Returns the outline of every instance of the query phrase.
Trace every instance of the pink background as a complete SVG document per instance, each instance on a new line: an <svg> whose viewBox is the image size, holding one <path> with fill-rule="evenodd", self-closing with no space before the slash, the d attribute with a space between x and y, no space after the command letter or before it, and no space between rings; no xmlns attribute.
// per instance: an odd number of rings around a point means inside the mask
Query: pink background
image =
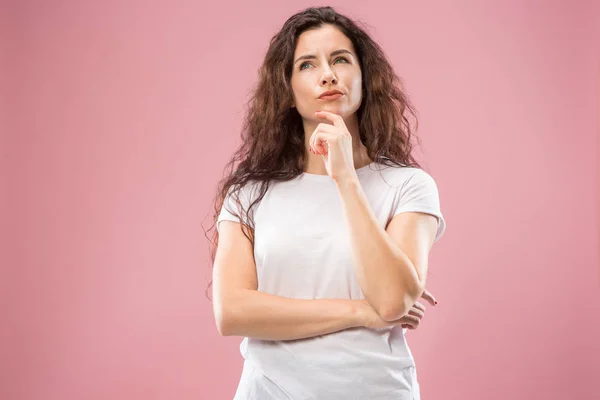
<svg viewBox="0 0 600 400"><path fill-rule="evenodd" d="M0 15L1 61L0 168L1 174L0 301L0 399L232 399L241 372L240 337L219 337L204 289L211 275L204 229L210 227L211 203L216 184L239 139L239 129L246 99L269 40L291 14L314 4L306 1L203 2L185 1L20 1L6 2ZM441 303L436 309L429 309L419 330L407 333L418 367L423 399L600 399L600 275L598 265L598 145L600 5L593 1L461 1L429 2L331 1L340 12L366 21L404 80L420 114L423 149L417 156L437 181L448 230L432 251L429 288Z"/></svg>

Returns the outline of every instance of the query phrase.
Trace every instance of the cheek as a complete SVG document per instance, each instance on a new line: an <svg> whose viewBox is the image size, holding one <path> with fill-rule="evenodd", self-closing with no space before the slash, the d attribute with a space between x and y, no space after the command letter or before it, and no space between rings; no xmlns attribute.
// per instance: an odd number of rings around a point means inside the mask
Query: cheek
<svg viewBox="0 0 600 400"><path fill-rule="evenodd" d="M298 112L302 115L304 115L307 109L311 108L312 90L310 86L305 80L299 79L292 79L291 83L292 93L294 100L295 106Z"/></svg>
<svg viewBox="0 0 600 400"><path fill-rule="evenodd" d="M352 93L352 98L355 100L360 100L362 96L362 80L360 75L357 77L353 78L350 84L351 89Z"/></svg>
<svg viewBox="0 0 600 400"><path fill-rule="evenodd" d="M294 96L298 102L303 102L306 98L309 91L308 85L300 79L295 79L297 80L294 80L291 86L294 94Z"/></svg>

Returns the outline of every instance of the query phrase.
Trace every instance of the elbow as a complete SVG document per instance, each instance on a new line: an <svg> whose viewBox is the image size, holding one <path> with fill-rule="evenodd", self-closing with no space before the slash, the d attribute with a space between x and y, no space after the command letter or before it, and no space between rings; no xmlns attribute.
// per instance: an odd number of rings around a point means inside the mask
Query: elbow
<svg viewBox="0 0 600 400"><path fill-rule="evenodd" d="M222 316L215 316L217 330L220 336L231 336L231 325L229 321L225 318Z"/></svg>
<svg viewBox="0 0 600 400"><path fill-rule="evenodd" d="M216 325L219 335L224 336L234 336L235 318L234 314L231 310L231 307L219 306L221 307L215 307L214 314Z"/></svg>
<svg viewBox="0 0 600 400"><path fill-rule="evenodd" d="M416 302L420 299L425 289L417 282L415 284L405 288L402 292L400 296L390 296L389 300L383 302L377 310L382 319L389 322L395 321L407 315Z"/></svg>
<svg viewBox="0 0 600 400"><path fill-rule="evenodd" d="M245 295L245 291L233 291L225 295L219 294L215 296L213 306L213 311L218 332L222 336L244 336L245 326L248 320L247 315L247 309L245 305L248 301Z"/></svg>
<svg viewBox="0 0 600 400"><path fill-rule="evenodd" d="M230 336L229 332L230 328L227 320L223 314L215 312L215 317L216 327L219 334L219 335L224 336Z"/></svg>
<svg viewBox="0 0 600 400"><path fill-rule="evenodd" d="M388 322L392 322L397 320L401 318L408 313L409 309L406 309L405 302L401 301L397 301L393 302L389 302L384 306L380 307L377 311L380 317L384 320Z"/></svg>

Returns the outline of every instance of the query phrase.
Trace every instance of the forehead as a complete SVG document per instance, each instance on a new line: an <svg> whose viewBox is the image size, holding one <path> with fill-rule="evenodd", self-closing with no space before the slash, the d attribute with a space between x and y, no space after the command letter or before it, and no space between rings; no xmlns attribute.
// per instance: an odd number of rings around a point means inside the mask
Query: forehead
<svg viewBox="0 0 600 400"><path fill-rule="evenodd" d="M294 57L307 54L317 54L321 52L328 54L333 51L341 48L345 48L355 53L350 39L343 34L337 27L330 25L325 25L318 28L312 29L304 32L299 36L294 54Z"/></svg>

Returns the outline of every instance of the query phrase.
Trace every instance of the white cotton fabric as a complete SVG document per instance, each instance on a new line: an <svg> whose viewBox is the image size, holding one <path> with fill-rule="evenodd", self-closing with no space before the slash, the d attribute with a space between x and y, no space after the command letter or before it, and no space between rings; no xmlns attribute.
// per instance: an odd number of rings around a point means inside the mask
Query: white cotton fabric
<svg viewBox="0 0 600 400"><path fill-rule="evenodd" d="M294 400L325 399L329 400L376 399L414 400L420 398L415 363L405 337L406 329L398 327L377 330L354 328L306 339L286 341L268 341L245 337L239 347L245 361L235 400ZM290 298L305 299L335 298L348 299L364 299L351 259L350 240L340 197L336 184L329 176L303 173L291 181L273 182L263 198L253 210L255 229L255 245L254 249L259 291ZM387 166L377 163L373 163L357 170L360 182L379 224L384 228L395 215L404 212L422 212L437 216L438 226L435 241L439 240L446 226L441 210L437 185L431 176L420 168ZM222 220L239 221L230 211L239 210L228 194L218 219L217 228ZM257 186L249 184L241 190L242 203L246 208L258 193Z"/></svg>

